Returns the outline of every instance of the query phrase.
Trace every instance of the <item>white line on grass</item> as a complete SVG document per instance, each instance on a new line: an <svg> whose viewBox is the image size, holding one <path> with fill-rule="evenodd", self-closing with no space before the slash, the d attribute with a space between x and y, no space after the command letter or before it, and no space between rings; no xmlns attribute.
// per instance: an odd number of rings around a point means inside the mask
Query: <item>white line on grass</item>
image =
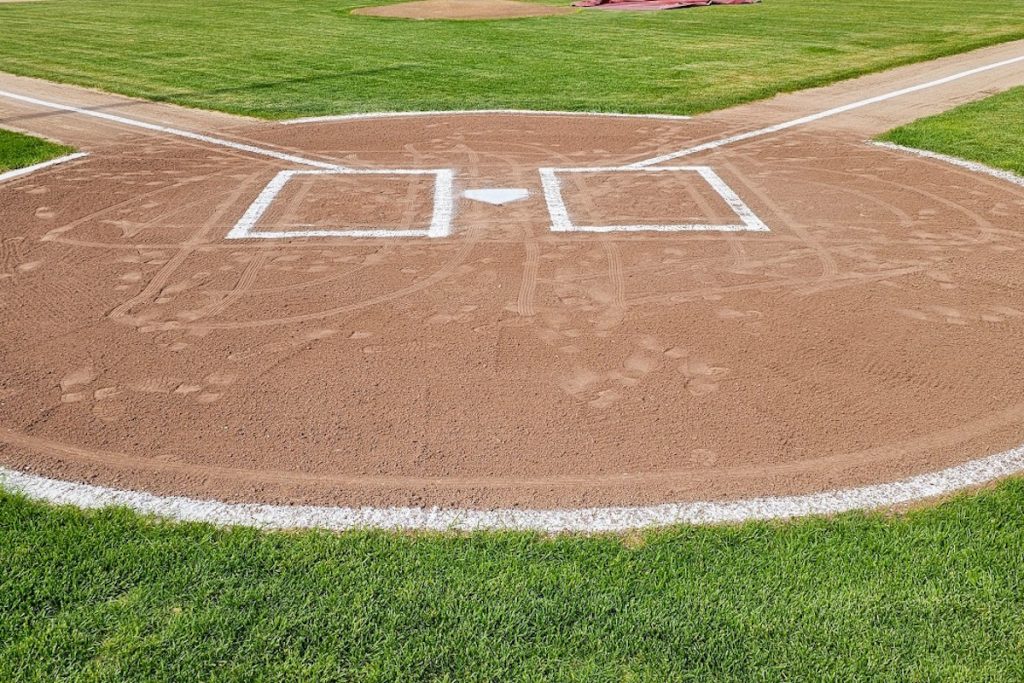
<svg viewBox="0 0 1024 683"><path fill-rule="evenodd" d="M180 521L206 522L218 525L238 525L269 529L319 528L339 531L359 528L452 531L505 530L528 530L544 532L616 532L678 524L713 524L793 518L890 507L954 493L1024 471L1024 445L1005 452L932 473L915 476L895 482L804 495L756 498L726 502L704 501L663 504L654 506L543 510L517 509L477 510L395 507L382 508L364 507L360 508L228 503L115 489L50 479L0 467L0 485L35 500L88 508L123 506L143 514L149 514Z"/></svg>
<svg viewBox="0 0 1024 683"><path fill-rule="evenodd" d="M1024 178L1009 171L993 168L983 164L943 154L915 148L908 147L888 142L871 142L871 144L878 147L910 154L917 156L936 160L951 164L975 172L985 174L1016 185L1024 187Z"/></svg>
<svg viewBox="0 0 1024 683"><path fill-rule="evenodd" d="M48 101L0 90L0 96L41 107L70 112L115 123L180 137L292 163L324 169L334 170L344 168L339 165L310 159L277 151L175 128L169 127L98 111Z"/></svg>
<svg viewBox="0 0 1024 683"><path fill-rule="evenodd" d="M308 117L285 120L278 122L284 125L293 125L300 124L384 118L421 117L444 115L456 115L454 116L497 114L532 116L572 116L655 119L666 120L689 120L693 117L682 115L584 112L511 109L481 109L475 110L400 111L362 113Z"/></svg>
<svg viewBox="0 0 1024 683"><path fill-rule="evenodd" d="M934 80L858 101L778 124L705 143L689 148L629 164L626 168L645 168L690 155L777 132L802 125L923 90L943 85L961 79L1024 61L1024 56L1020 56L954 74Z"/></svg>
<svg viewBox="0 0 1024 683"><path fill-rule="evenodd" d="M30 166L12 170L0 174L0 183L22 177L47 168L86 157L88 154L84 152L78 152L46 161Z"/></svg>

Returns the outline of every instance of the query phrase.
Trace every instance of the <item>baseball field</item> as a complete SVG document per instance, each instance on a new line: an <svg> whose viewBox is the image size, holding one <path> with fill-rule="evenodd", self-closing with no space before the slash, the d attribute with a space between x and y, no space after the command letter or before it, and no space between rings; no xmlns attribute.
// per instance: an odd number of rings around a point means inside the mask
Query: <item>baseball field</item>
<svg viewBox="0 0 1024 683"><path fill-rule="evenodd" d="M747 681L754 680L1017 681L1024 677L1024 268L1024 0L786 1L665 11L569 8L566 1L432 0L424 5L359 1L0 1L0 681Z"/></svg>

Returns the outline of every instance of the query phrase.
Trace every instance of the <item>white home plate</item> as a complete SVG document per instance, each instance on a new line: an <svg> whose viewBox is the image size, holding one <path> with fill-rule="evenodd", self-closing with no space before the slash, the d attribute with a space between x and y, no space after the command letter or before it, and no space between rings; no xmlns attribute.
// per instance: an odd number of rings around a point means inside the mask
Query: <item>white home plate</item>
<svg viewBox="0 0 1024 683"><path fill-rule="evenodd" d="M496 205L501 205L521 200L527 197L529 193L525 188L481 188L479 189L471 189L464 191L463 196L468 199L484 202Z"/></svg>

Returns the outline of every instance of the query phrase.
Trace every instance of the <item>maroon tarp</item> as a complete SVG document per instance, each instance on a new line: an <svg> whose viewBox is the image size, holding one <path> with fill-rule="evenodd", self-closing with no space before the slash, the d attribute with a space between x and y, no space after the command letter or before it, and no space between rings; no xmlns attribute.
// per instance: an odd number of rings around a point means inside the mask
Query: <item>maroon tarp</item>
<svg viewBox="0 0 1024 683"><path fill-rule="evenodd" d="M599 9L620 10L654 10L671 9L715 5L728 5L751 4L759 2L761 0L579 0L571 4L575 7L591 7Z"/></svg>

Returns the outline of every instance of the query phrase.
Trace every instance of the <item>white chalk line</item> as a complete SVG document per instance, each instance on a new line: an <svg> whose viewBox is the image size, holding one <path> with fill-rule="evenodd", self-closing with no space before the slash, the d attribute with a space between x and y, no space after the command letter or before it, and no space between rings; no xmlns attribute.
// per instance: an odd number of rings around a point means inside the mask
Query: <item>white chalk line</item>
<svg viewBox="0 0 1024 683"><path fill-rule="evenodd" d="M556 116L573 117L577 116L594 117L655 119L674 121L689 120L693 117L682 115L656 114L643 114L559 111L519 109L480 109L473 110L398 111L362 113L295 118L276 122L284 125L378 119L385 118L426 117L449 115L458 116L494 114L532 116Z"/></svg>
<svg viewBox="0 0 1024 683"><path fill-rule="evenodd" d="M765 232L770 230L714 170L706 166L681 166L650 168L608 167L539 168L543 191L551 220L550 230L554 232L585 232L600 233L623 232L669 232L698 231L735 232L744 231ZM740 218L741 224L659 224L582 226L574 224L569 215L562 192L558 173L619 173L623 172L653 173L670 172L696 172L703 178Z"/></svg>
<svg viewBox="0 0 1024 683"><path fill-rule="evenodd" d="M970 171L987 175L1019 186L1024 187L1024 178L1012 172L994 168L983 164L952 156L921 149L908 147L888 142L873 141L869 143L874 146L943 162L963 168Z"/></svg>
<svg viewBox="0 0 1024 683"><path fill-rule="evenodd" d="M454 207L453 189L454 173L451 169L359 169L335 168L328 170L287 170L279 172L262 191L227 235L225 239L279 239L323 237L373 238L414 237L442 238L451 235ZM254 230L255 226L289 181L297 175L347 175L351 176L368 175L433 175L435 179L431 223L426 229L345 229L269 231Z"/></svg>
<svg viewBox="0 0 1024 683"><path fill-rule="evenodd" d="M67 155L29 166L5 172L0 174L0 183L18 178L58 165L86 157L89 153L79 152Z"/></svg>
<svg viewBox="0 0 1024 683"><path fill-rule="evenodd" d="M102 112L49 101L0 90L0 96L41 107L70 112L119 124L175 136L288 162L323 169L334 170L346 168L340 165L309 159L295 155L206 135Z"/></svg>
<svg viewBox="0 0 1024 683"><path fill-rule="evenodd" d="M0 467L0 485L31 499L54 504L69 504L84 508L123 506L140 513L174 520L273 529L319 528L339 531L361 529L460 531L511 530L588 533L617 532L681 524L700 525L831 515L852 511L887 508L946 495L985 484L1024 471L1024 446L949 468L888 483L795 496L763 497L724 502L706 501L672 503L652 506L541 510L535 509L462 510L456 509L399 507L341 507L227 503L176 496L163 496L51 479Z"/></svg>
<svg viewBox="0 0 1024 683"><path fill-rule="evenodd" d="M763 128L734 135L685 149L629 164L625 167L637 169L656 165L682 157L717 148L799 126L930 88L937 87L951 82L1024 61L1024 56L1019 56L954 74L934 80L854 102L813 114Z"/></svg>

